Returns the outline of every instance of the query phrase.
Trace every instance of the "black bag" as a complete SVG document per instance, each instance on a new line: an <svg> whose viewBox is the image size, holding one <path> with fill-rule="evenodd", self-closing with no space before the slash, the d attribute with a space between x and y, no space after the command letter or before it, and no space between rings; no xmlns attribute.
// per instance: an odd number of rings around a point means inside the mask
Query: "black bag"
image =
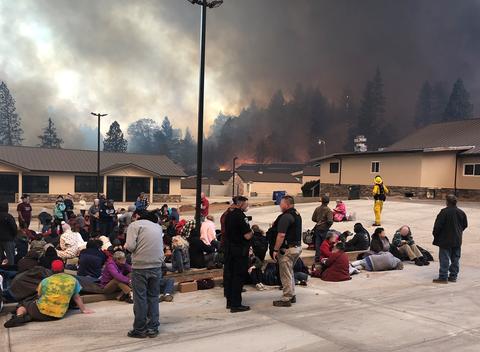
<svg viewBox="0 0 480 352"><path fill-rule="evenodd" d="M417 247L420 251L425 260L429 262L433 262L434 260L434 259L430 252L423 248L417 245Z"/></svg>
<svg viewBox="0 0 480 352"><path fill-rule="evenodd" d="M278 274L278 267L276 263L268 263L264 271L263 276L263 282L265 285L272 286L276 286L280 284L280 282Z"/></svg>
<svg viewBox="0 0 480 352"><path fill-rule="evenodd" d="M214 288L215 284L213 279L208 278L206 279L197 280L197 284L198 290L205 290Z"/></svg>
<svg viewBox="0 0 480 352"><path fill-rule="evenodd" d="M277 237L278 233L276 226L275 227L271 227L266 233L267 241L268 239L269 251L270 257L273 257L273 251L275 247Z"/></svg>
<svg viewBox="0 0 480 352"><path fill-rule="evenodd" d="M269 242L266 236L264 236L261 234L254 234L252 240L252 248L255 255L260 258L265 258L265 254L267 251L269 246Z"/></svg>
<svg viewBox="0 0 480 352"><path fill-rule="evenodd" d="M304 244L309 245L313 244L314 242L314 236L315 234L313 230L308 230L304 232L303 233L303 240Z"/></svg>

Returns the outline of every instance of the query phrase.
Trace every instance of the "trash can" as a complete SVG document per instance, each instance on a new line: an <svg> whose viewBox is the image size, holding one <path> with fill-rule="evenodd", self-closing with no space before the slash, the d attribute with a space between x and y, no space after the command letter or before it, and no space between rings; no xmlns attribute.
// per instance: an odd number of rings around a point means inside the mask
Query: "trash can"
<svg viewBox="0 0 480 352"><path fill-rule="evenodd" d="M349 189L349 194L348 199L351 200L355 200L360 199L360 185L351 185L353 186L349 186L348 191Z"/></svg>
<svg viewBox="0 0 480 352"><path fill-rule="evenodd" d="M286 191L274 191L273 193L272 200L274 200L275 204L275 205L279 205L281 201L282 197L284 197L286 195Z"/></svg>

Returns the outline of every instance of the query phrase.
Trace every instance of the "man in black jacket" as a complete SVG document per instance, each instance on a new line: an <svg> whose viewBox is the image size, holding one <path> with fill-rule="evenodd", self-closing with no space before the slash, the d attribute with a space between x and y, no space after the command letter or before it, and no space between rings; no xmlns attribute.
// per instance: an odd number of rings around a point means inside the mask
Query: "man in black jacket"
<svg viewBox="0 0 480 352"><path fill-rule="evenodd" d="M462 236L464 230L468 227L467 216L463 211L457 207L457 199L455 195L451 194L446 197L447 207L441 210L436 219L433 230L433 244L439 247L439 260L440 266L438 278L433 280L434 283L438 283L445 284L449 282L456 282L459 271L459 262L461 254Z"/></svg>
<svg viewBox="0 0 480 352"><path fill-rule="evenodd" d="M8 213L8 203L1 203L0 206L0 264L5 259L7 259L9 265L14 265L15 249L15 238L17 234L17 226L15 220L12 215Z"/></svg>

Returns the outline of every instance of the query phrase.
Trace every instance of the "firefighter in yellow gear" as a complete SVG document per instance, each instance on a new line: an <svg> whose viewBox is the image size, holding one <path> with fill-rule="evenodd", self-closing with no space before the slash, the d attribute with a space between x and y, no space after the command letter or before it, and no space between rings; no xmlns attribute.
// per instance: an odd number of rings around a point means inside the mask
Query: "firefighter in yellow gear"
<svg viewBox="0 0 480 352"><path fill-rule="evenodd" d="M372 191L374 199L374 204L375 222L372 226L381 226L381 215L384 201L386 200L386 196L389 192L388 188L384 184L381 176L377 175L374 179L374 186Z"/></svg>

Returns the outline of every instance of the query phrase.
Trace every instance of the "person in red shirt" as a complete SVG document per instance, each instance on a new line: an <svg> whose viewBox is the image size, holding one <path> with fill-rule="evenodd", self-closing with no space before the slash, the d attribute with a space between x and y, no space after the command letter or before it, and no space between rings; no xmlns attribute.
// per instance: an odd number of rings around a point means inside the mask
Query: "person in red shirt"
<svg viewBox="0 0 480 352"><path fill-rule="evenodd" d="M331 255L336 242L337 242L337 237L335 233L333 232L329 232L326 238L322 243L320 247L320 260L329 258Z"/></svg>
<svg viewBox="0 0 480 352"><path fill-rule="evenodd" d="M322 261L324 266L324 268L321 274L321 279L325 281L337 282L350 280L351 278L349 272L349 260L347 256L344 251L344 246L341 242L336 244L329 258Z"/></svg>
<svg viewBox="0 0 480 352"><path fill-rule="evenodd" d="M17 205L18 218L19 224L21 228L29 228L31 220L32 208L31 204L30 203L30 198L28 194L24 194L21 198L22 202Z"/></svg>
<svg viewBox="0 0 480 352"><path fill-rule="evenodd" d="M201 194L201 221L203 222L205 219L209 214L209 201L206 197L205 193L203 191Z"/></svg>

